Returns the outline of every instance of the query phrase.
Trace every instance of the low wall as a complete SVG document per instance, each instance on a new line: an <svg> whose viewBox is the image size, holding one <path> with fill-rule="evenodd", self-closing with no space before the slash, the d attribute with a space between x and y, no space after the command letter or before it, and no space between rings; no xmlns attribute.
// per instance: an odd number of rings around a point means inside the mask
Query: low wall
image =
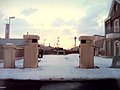
<svg viewBox="0 0 120 90"><path fill-rule="evenodd" d="M16 50L16 56L15 54L16 58L23 57L24 53L24 51L22 47L23 46L18 46L18 48ZM4 46L0 45L0 59L3 59L4 57L3 47Z"/></svg>
<svg viewBox="0 0 120 90"><path fill-rule="evenodd" d="M16 49L16 58L23 57L24 56L24 52L23 48L21 49Z"/></svg>

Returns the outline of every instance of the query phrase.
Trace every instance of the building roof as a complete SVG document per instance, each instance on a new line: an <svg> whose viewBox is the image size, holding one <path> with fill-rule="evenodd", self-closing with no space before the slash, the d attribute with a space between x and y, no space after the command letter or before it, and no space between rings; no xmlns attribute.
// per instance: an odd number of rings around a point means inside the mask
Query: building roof
<svg viewBox="0 0 120 90"><path fill-rule="evenodd" d="M92 36L94 36L105 37L105 36L100 35L96 34Z"/></svg>
<svg viewBox="0 0 120 90"><path fill-rule="evenodd" d="M105 20L106 21L110 19L111 17L112 16L108 16Z"/></svg>
<svg viewBox="0 0 120 90"><path fill-rule="evenodd" d="M105 20L106 21L110 19L112 17L110 15L112 11L115 1L119 3L120 5L120 0L113 0L110 8L108 16Z"/></svg>
<svg viewBox="0 0 120 90"><path fill-rule="evenodd" d="M24 40L22 39L0 39L0 45L5 45L7 43L12 43L16 45L24 45Z"/></svg>
<svg viewBox="0 0 120 90"><path fill-rule="evenodd" d="M115 1L119 3L120 5L120 0L113 0L111 5L108 17L110 17L110 15L112 11Z"/></svg>
<svg viewBox="0 0 120 90"><path fill-rule="evenodd" d="M115 0L119 3L120 3L120 0Z"/></svg>

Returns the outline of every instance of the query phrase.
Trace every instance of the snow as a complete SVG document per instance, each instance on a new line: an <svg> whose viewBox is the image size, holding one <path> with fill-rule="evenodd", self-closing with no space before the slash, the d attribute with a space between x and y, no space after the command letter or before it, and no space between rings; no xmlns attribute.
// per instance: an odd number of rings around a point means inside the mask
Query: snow
<svg viewBox="0 0 120 90"><path fill-rule="evenodd" d="M6 45L15 45L12 43L6 43Z"/></svg>
<svg viewBox="0 0 120 90"><path fill-rule="evenodd" d="M45 55L41 60L38 65L39 65L38 68L23 68L23 59L19 60L16 61L16 67L15 69L11 69L1 68L3 67L3 63L0 63L0 79L10 79L27 80L60 80L80 80L103 79L120 79L120 69L110 68L108 67L110 67L112 63L112 59L108 58L94 57L94 62L95 66L97 66L101 68L89 69L82 69L78 68L79 64L79 55L77 54L71 54L69 55Z"/></svg>

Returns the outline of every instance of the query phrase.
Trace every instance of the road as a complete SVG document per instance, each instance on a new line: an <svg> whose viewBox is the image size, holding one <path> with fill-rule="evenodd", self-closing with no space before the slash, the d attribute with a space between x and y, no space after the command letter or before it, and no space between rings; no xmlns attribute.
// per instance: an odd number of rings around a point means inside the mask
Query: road
<svg viewBox="0 0 120 90"><path fill-rule="evenodd" d="M0 80L0 90L120 90L120 80L110 79L107 79L103 80L95 80L79 81L43 81L27 80L23 81L25 80Z"/></svg>

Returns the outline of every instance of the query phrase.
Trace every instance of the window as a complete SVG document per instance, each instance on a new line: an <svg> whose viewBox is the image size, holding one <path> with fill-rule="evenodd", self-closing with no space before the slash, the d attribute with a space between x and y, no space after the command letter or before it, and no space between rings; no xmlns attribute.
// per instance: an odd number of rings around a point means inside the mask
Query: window
<svg viewBox="0 0 120 90"><path fill-rule="evenodd" d="M117 11L118 9L118 4L115 4L114 7L114 11Z"/></svg>
<svg viewBox="0 0 120 90"><path fill-rule="evenodd" d="M108 25L108 26L109 31L111 27L110 26L110 22Z"/></svg>
<svg viewBox="0 0 120 90"><path fill-rule="evenodd" d="M107 26L107 32L109 33L111 28L110 25L110 23L108 23Z"/></svg>
<svg viewBox="0 0 120 90"><path fill-rule="evenodd" d="M32 39L32 43L37 43L37 39Z"/></svg>
<svg viewBox="0 0 120 90"><path fill-rule="evenodd" d="M120 32L119 23L119 19L115 19L114 24L114 32Z"/></svg>
<svg viewBox="0 0 120 90"><path fill-rule="evenodd" d="M108 42L108 52L110 56L111 53L111 42Z"/></svg>
<svg viewBox="0 0 120 90"><path fill-rule="evenodd" d="M81 40L81 43L86 43L86 40Z"/></svg>

